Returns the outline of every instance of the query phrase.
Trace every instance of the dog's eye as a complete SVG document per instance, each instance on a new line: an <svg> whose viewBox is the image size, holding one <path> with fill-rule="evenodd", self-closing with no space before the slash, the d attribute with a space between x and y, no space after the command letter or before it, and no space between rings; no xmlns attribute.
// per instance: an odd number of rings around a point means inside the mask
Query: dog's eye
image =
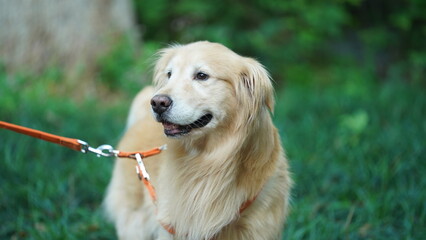
<svg viewBox="0 0 426 240"><path fill-rule="evenodd" d="M167 77L170 78L172 74L172 72L170 71L167 72Z"/></svg>
<svg viewBox="0 0 426 240"><path fill-rule="evenodd" d="M203 81L208 79L209 77L209 75L202 72L198 72L195 77L195 80L199 80Z"/></svg>

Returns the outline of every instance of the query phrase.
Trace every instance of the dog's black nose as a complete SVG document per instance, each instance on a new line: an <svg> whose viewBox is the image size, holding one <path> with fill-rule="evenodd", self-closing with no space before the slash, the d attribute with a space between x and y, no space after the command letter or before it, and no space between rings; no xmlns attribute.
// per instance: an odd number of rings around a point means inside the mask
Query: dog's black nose
<svg viewBox="0 0 426 240"><path fill-rule="evenodd" d="M154 112L158 114L162 114L164 112L170 107L172 103L172 99L168 96L167 95L159 94L160 95L155 95L151 100L151 105Z"/></svg>

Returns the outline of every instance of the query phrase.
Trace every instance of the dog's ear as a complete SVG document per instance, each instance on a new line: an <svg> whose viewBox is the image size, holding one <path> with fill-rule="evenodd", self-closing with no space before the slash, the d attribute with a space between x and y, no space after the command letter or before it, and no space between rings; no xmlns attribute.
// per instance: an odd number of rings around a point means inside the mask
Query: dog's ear
<svg viewBox="0 0 426 240"><path fill-rule="evenodd" d="M255 112L259 111L265 107L269 109L272 113L274 109L274 92L272 84L272 80L266 70L260 63L253 59L249 58L244 58L245 63L241 73L241 83L245 90L248 94L248 99L242 100L247 104L251 105L251 110Z"/></svg>
<svg viewBox="0 0 426 240"><path fill-rule="evenodd" d="M181 46L177 44L175 44L160 50L156 53L156 57L157 59L155 63L154 71L153 76L153 81L154 85L159 86L163 85L167 79L167 65L171 59L176 49L177 48Z"/></svg>

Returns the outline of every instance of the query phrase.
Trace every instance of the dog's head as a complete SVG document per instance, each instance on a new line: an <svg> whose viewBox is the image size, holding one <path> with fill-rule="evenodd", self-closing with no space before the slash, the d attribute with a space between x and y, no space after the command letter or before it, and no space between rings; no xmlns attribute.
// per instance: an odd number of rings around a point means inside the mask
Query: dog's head
<svg viewBox="0 0 426 240"><path fill-rule="evenodd" d="M187 45L176 45L159 51L159 58L155 67L154 76L154 83L156 87L156 92L151 101L153 113L157 121L163 124L165 134L170 137L177 137L185 135L198 136L205 134L212 130L228 129L238 129L255 121L259 114L269 114L268 110L273 111L273 90L270 78L263 66L253 59L242 57L220 44L207 42L197 42Z"/></svg>

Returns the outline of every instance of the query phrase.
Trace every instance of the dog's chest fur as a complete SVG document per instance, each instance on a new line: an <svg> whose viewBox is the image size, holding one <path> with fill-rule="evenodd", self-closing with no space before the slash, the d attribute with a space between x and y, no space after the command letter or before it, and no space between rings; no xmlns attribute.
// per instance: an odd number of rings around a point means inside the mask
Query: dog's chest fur
<svg viewBox="0 0 426 240"><path fill-rule="evenodd" d="M176 234L185 236L189 239L209 239L222 228L232 222L237 217L240 206L247 198L244 193L239 191L236 185L235 176L231 174L235 169L232 163L217 169L217 164L206 164L206 162L213 161L213 159L205 160L212 156L206 156L206 154L199 154L195 156L178 157L165 161L159 178L158 203L158 217L161 222L165 224L170 224L176 230ZM222 162L234 163L226 160Z"/></svg>

